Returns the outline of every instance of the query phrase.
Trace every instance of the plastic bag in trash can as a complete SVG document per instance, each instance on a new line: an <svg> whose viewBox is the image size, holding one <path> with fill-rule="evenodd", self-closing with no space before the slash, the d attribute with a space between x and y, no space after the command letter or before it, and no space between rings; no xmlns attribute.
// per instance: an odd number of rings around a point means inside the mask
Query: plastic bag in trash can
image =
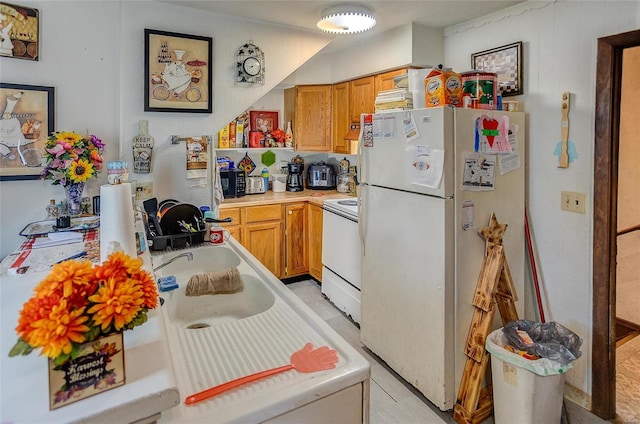
<svg viewBox="0 0 640 424"><path fill-rule="evenodd" d="M492 357L496 357L506 363L512 364L520 368L525 369L541 376L546 376L562 374L574 366L570 363L564 365L547 358L542 358L535 360L528 359L504 349L503 346L508 342L501 328L489 334L485 343L485 347Z"/></svg>
<svg viewBox="0 0 640 424"><path fill-rule="evenodd" d="M503 328L503 332L507 339L510 345L518 349L537 356L550 359L564 365L570 363L581 356L580 346L583 340L570 330L560 324L554 322L542 323L525 320L517 320L507 323ZM530 340L527 340L527 334Z"/></svg>

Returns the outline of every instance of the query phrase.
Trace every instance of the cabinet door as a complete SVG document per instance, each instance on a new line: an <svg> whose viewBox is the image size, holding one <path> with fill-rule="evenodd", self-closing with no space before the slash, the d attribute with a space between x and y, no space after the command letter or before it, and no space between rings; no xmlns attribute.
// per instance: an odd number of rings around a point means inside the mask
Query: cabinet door
<svg viewBox="0 0 640 424"><path fill-rule="evenodd" d="M256 259L264 265L277 277L281 277L281 264L282 258L281 237L282 231L280 221L270 221L272 222L245 224L242 230L242 243L248 251L254 255Z"/></svg>
<svg viewBox="0 0 640 424"><path fill-rule="evenodd" d="M229 223L221 223L220 225L222 226L230 232L230 236L235 238L235 239L242 244L241 231L240 208L224 208L219 210L219 219L231 218L233 220Z"/></svg>
<svg viewBox="0 0 640 424"><path fill-rule="evenodd" d="M290 204L285 206L285 268L284 273L286 277L291 277L308 273L309 266L308 257L307 226L307 207L306 203Z"/></svg>
<svg viewBox="0 0 640 424"><path fill-rule="evenodd" d="M407 68L403 68L396 70L387 72L376 75L375 80L375 95L377 96L378 92L382 90L389 90L395 88L394 77L407 73Z"/></svg>
<svg viewBox="0 0 640 424"><path fill-rule="evenodd" d="M350 84L349 81L333 85L332 103L333 125L333 152L340 153L350 154L350 143L344 138L349 129L350 121L349 107L350 91Z"/></svg>
<svg viewBox="0 0 640 424"><path fill-rule="evenodd" d="M307 234L309 254L309 274L318 281L322 282L322 240L323 218L323 210L320 206L309 203L308 208L309 224Z"/></svg>
<svg viewBox="0 0 640 424"><path fill-rule="evenodd" d="M331 125L332 115L331 111L332 103L332 85L304 85L285 90L285 121L291 121L295 150L302 151L315 151L330 152L332 147L332 132Z"/></svg>
<svg viewBox="0 0 640 424"><path fill-rule="evenodd" d="M360 123L360 115L363 113L374 113L375 91L375 76L369 76L350 81L350 109L351 123Z"/></svg>

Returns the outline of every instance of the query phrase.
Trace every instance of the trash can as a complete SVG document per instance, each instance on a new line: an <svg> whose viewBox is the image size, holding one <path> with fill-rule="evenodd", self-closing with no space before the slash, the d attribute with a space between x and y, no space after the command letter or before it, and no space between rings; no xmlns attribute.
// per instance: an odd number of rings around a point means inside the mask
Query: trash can
<svg viewBox="0 0 640 424"><path fill-rule="evenodd" d="M503 348L508 342L501 327L489 335L486 341L486 348L491 355L491 363L493 387L494 419L495 424L514 423L522 424L529 423L536 423L545 424L561 422L565 372L572 367L571 363L563 365L558 362L545 358L534 360L527 359Z"/></svg>

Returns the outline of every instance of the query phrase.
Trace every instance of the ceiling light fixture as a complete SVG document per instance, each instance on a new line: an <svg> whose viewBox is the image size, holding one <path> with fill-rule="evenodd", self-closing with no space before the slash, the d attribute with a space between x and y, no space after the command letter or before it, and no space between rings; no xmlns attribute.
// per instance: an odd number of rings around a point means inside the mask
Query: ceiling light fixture
<svg viewBox="0 0 640 424"><path fill-rule="evenodd" d="M370 30L376 25L376 21L375 17L370 9L364 6L349 4L342 4L327 8L322 13L321 17L316 26L323 31L335 34L350 34L362 32Z"/></svg>

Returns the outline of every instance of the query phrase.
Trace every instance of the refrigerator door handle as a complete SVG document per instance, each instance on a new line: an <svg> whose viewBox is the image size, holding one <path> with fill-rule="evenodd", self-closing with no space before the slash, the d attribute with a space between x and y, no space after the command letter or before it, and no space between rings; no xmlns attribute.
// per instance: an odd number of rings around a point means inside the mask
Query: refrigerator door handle
<svg viewBox="0 0 640 424"><path fill-rule="evenodd" d="M365 226L364 214L365 202L365 191L368 186L365 184L360 184L360 188L358 191L358 233L360 238L361 246L361 251L363 256L366 254L365 249L365 236L364 232Z"/></svg>
<svg viewBox="0 0 640 424"><path fill-rule="evenodd" d="M365 177L363 165L364 161L363 156L363 139L362 135L363 125L363 119L361 114L360 125L360 132L358 138L357 150L358 162L358 170L360 171L359 182L361 184L367 181Z"/></svg>

